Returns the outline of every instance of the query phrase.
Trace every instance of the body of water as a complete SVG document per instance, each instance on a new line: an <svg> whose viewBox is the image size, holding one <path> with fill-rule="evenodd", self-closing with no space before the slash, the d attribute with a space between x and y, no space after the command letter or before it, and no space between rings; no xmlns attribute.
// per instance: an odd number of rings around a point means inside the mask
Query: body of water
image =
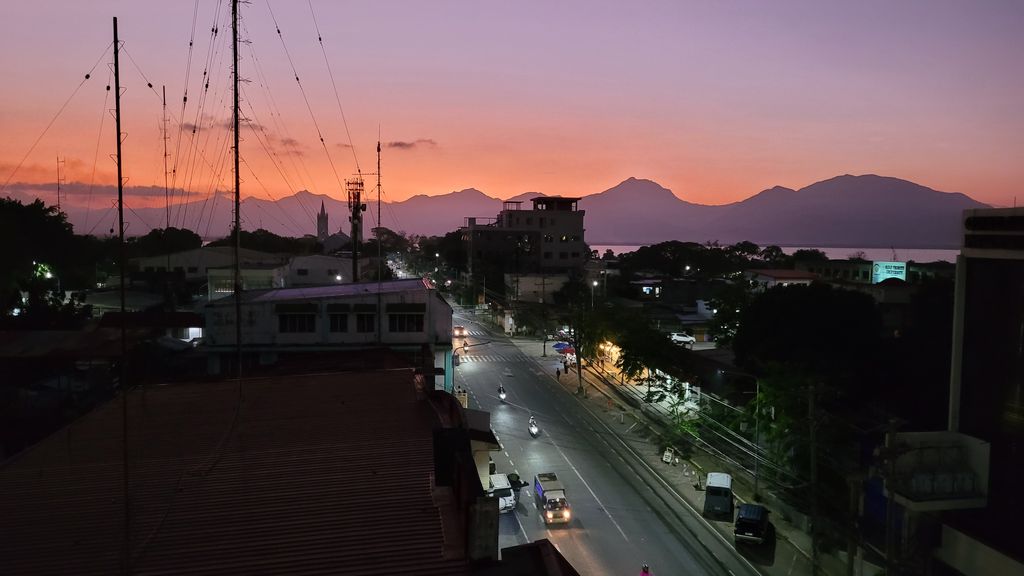
<svg viewBox="0 0 1024 576"><path fill-rule="evenodd" d="M862 252L865 259L871 261L898 261L903 262L910 261L925 263L941 261L954 263L959 253L959 249L894 248L819 247L790 247L781 247L786 254L791 254L800 249L814 249L822 251L831 259L848 259L853 255ZM597 251L600 256L610 249L614 254L619 255L637 250L642 246L634 245L595 245L590 248Z"/></svg>

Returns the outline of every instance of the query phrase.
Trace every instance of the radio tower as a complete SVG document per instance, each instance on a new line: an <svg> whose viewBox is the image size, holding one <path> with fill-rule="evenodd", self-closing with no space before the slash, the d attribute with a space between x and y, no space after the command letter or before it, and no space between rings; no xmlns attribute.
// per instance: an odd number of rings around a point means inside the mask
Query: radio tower
<svg viewBox="0 0 1024 576"><path fill-rule="evenodd" d="M366 204L362 202L361 198L364 187L364 182L360 176L355 179L345 181L348 198L348 204L351 214L349 218L351 225L351 233L353 268L352 273L353 283L359 282L358 265L359 244L362 242L362 214L366 209Z"/></svg>

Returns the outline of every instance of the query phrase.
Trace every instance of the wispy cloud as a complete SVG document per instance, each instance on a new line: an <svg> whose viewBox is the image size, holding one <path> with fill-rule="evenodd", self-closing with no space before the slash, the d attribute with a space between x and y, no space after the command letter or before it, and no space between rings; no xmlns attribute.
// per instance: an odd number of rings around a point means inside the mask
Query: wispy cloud
<svg viewBox="0 0 1024 576"><path fill-rule="evenodd" d="M385 144L386 148L392 148L402 150L406 150L423 147L433 148L437 146L437 142L432 139L421 138L413 141L392 141Z"/></svg>

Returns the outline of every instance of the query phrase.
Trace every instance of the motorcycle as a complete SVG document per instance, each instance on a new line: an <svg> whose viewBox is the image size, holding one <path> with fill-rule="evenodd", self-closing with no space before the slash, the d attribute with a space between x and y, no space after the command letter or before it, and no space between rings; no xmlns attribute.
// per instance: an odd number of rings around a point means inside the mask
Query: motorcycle
<svg viewBox="0 0 1024 576"><path fill-rule="evenodd" d="M507 395L505 390L503 387L499 387L498 392L498 396L501 402L505 402Z"/></svg>
<svg viewBox="0 0 1024 576"><path fill-rule="evenodd" d="M531 417L528 428L531 436L535 439L539 434L540 430L538 425L533 417Z"/></svg>

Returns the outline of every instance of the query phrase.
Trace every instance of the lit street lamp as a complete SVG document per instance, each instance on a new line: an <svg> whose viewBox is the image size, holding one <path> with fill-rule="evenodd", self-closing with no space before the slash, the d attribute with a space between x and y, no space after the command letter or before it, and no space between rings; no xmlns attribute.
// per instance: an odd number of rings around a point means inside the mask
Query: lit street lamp
<svg viewBox="0 0 1024 576"><path fill-rule="evenodd" d="M595 289L598 285L598 281L594 280L592 283L591 288L591 307L593 310L594 304L594 295Z"/></svg>

